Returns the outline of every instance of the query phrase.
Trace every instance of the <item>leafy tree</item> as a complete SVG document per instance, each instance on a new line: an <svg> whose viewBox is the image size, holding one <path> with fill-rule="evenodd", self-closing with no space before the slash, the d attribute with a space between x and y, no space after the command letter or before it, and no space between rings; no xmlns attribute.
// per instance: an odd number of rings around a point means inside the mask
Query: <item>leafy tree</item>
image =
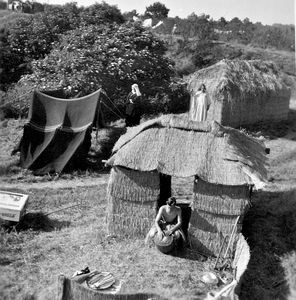
<svg viewBox="0 0 296 300"><path fill-rule="evenodd" d="M43 12L44 10L44 5L38 2L33 2L32 5L32 13L34 13Z"/></svg>
<svg viewBox="0 0 296 300"><path fill-rule="evenodd" d="M119 9L115 6L110 5L105 2L101 2L103 3L96 3L84 9L81 14L81 22L85 25L94 25L98 24L111 23L116 22L114 23L120 24L124 22L124 18Z"/></svg>
<svg viewBox="0 0 296 300"><path fill-rule="evenodd" d="M284 50L295 51L295 27L292 25L275 25L270 26L266 25L266 26L261 25L256 27L254 31L254 36L252 40L252 44L259 46L263 48L272 47L278 49Z"/></svg>
<svg viewBox="0 0 296 300"><path fill-rule="evenodd" d="M235 17L229 21L228 24L228 29L237 32L242 28L242 21L237 17Z"/></svg>
<svg viewBox="0 0 296 300"><path fill-rule="evenodd" d="M117 7L108 5L107 3L97 4L85 9L76 7L78 5L74 2L62 6L56 5L44 5L44 12L28 16L25 13L23 18L17 19L14 23L10 25L9 30L5 34L5 38L1 36L3 51L1 51L0 62L2 69L1 75L5 72L6 76L1 76L0 81L2 89L8 84L17 81L21 75L30 72L30 61L42 58L52 50L53 43L59 40L61 34L79 27L82 23L86 25L93 24L104 24L112 22L122 23L124 19Z"/></svg>
<svg viewBox="0 0 296 300"><path fill-rule="evenodd" d="M52 44L58 37L57 35L47 23L39 16L36 18L33 17L29 19L20 19L16 22L15 26L11 29L8 35L8 43L12 53L18 55L22 62L27 62L33 59L37 59L42 57L50 51Z"/></svg>
<svg viewBox="0 0 296 300"><path fill-rule="evenodd" d="M8 28L3 34L1 39L2 49L0 59L0 65L2 66L2 70L1 74L5 73L5 76L1 76L0 80L1 88L5 89L7 85L20 79L20 76L30 72L30 62L34 59L42 58L51 51L53 43L59 39L60 34L72 29L77 28L80 22L80 8L79 10L74 2L63 6L45 6L45 10L44 12L32 15L23 14L23 17L17 18Z"/></svg>
<svg viewBox="0 0 296 300"><path fill-rule="evenodd" d="M221 17L218 21L218 28L223 29L225 28L228 23L224 17Z"/></svg>
<svg viewBox="0 0 296 300"><path fill-rule="evenodd" d="M34 73L22 79L20 84L25 85L31 82L37 87L41 89L50 89L63 88L68 91L69 96L73 96L80 93L80 96L88 94L96 90L101 87L105 90L110 98L115 100L119 106L124 104L127 94L130 90L130 86L136 81L139 85L142 92L148 96L164 92L169 89L170 79L174 73L169 59L164 56L166 49L163 42L155 38L151 32L145 30L142 26L132 23L120 25L115 24L108 26L93 25L81 28L71 31L64 35L60 43L56 43L51 53L41 60L33 61L33 67Z"/></svg>
<svg viewBox="0 0 296 300"><path fill-rule="evenodd" d="M169 11L169 9L163 4L159 2L156 2L151 5L147 7L146 8L145 12L145 16L149 16L158 19L163 19L167 18Z"/></svg>
<svg viewBox="0 0 296 300"><path fill-rule="evenodd" d="M6 43L2 43L1 47L0 58L0 89L2 90L6 90L12 82L14 82L18 81L21 76L27 73L30 73L30 67L28 63L24 60L24 58L17 53L13 52L10 47Z"/></svg>
<svg viewBox="0 0 296 300"><path fill-rule="evenodd" d="M186 18L188 19L183 20L179 26L179 30L183 37L186 42L190 38L195 38L198 40L208 40L215 39L214 28L214 24L209 15L201 14L203 15L198 16L194 13L193 13Z"/></svg>
<svg viewBox="0 0 296 300"><path fill-rule="evenodd" d="M253 38L254 36L255 25L247 18L246 17L243 21L243 27L242 25L243 34L241 36L241 41L245 44L249 44Z"/></svg>
<svg viewBox="0 0 296 300"><path fill-rule="evenodd" d="M0 2L0 9L2 10L7 9L7 2L2 0Z"/></svg>
<svg viewBox="0 0 296 300"><path fill-rule="evenodd" d="M75 2L71 2L66 4L62 6L58 5L46 5L43 13L35 17L40 18L45 25L50 28L53 34L61 34L69 30L75 29L80 26L81 18L80 16L83 11L83 8L78 8L77 3Z"/></svg>
<svg viewBox="0 0 296 300"><path fill-rule="evenodd" d="M123 13L123 16L126 21L129 21L133 19L133 17L137 17L139 16L138 12L134 9L134 10Z"/></svg>

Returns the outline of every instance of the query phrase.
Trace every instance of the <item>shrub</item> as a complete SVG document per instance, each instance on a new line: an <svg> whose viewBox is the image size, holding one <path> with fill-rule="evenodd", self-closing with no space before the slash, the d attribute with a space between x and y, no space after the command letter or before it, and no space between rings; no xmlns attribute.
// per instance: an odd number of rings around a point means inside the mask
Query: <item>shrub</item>
<svg viewBox="0 0 296 300"><path fill-rule="evenodd" d="M3 49L0 59L0 63L2 70L8 76L2 76L0 82L1 88L5 89L8 84L18 81L20 76L30 72L29 64L32 60L44 58L46 54L50 53L55 42L59 40L60 35L68 31L76 29L82 24L86 26L92 24L106 24L115 22L119 23L123 23L123 17L117 7L109 5L103 2L102 4L96 4L87 8L78 8L76 3L69 3L62 6L46 5L38 5L34 2L33 9L39 10L44 9L44 12L37 13L33 15L23 14L13 14L13 21L9 18L5 20L4 24L0 24L0 29L3 29L1 33L1 45ZM21 17L14 17L14 15L21 15ZM5 24L9 22L9 26Z"/></svg>
<svg viewBox="0 0 296 300"><path fill-rule="evenodd" d="M106 3L107 2L104 2L100 3L95 3L95 4L88 7L83 10L80 15L80 21L85 25L94 25L110 23L115 23L120 24L124 23L124 17L116 6L112 6Z"/></svg>
<svg viewBox="0 0 296 300"><path fill-rule="evenodd" d="M164 56L166 49L162 41L155 38L151 32L146 30L138 24L128 23L120 26L115 24L107 26L94 25L80 28L69 32L62 37L61 42L55 44L52 51L44 59L32 61L33 74L25 77L16 87L20 89L27 85L32 85L39 89L57 89L64 88L70 97L77 95L84 96L102 87L118 107L123 107L131 85L136 81L139 85L142 93L147 97L165 93L169 91L170 79L174 73L172 67L171 61Z"/></svg>
<svg viewBox="0 0 296 300"><path fill-rule="evenodd" d="M3 1L0 1L0 10L4 10L7 9L7 3Z"/></svg>
<svg viewBox="0 0 296 300"><path fill-rule="evenodd" d="M2 104L0 109L6 118L10 118L27 117L29 109L30 101L32 97L35 86L28 78L24 77L24 79L10 88L3 96Z"/></svg>
<svg viewBox="0 0 296 300"><path fill-rule="evenodd" d="M177 114L186 112L189 108L189 104L190 96L186 88L186 84L176 78L173 78L166 92L161 92L149 97L147 101L143 102L142 107L142 111L144 112L144 116L154 116L163 113L167 114L172 113Z"/></svg>

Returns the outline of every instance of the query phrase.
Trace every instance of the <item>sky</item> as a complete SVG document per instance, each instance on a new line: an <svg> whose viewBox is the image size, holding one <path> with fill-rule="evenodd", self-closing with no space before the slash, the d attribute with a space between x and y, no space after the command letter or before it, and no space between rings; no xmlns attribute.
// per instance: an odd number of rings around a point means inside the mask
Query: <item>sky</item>
<svg viewBox="0 0 296 300"><path fill-rule="evenodd" d="M146 7L156 2L162 2L169 10L169 17L179 16L181 18L185 18L193 12L198 15L205 13L210 15L214 20L218 20L220 17L224 17L228 21L235 17L237 17L242 20L245 18L249 18L253 23L257 22L261 22L262 24L271 25L275 23L288 24L295 24L295 0L106 0L104 1L111 5L115 5L120 9L122 13L136 9L139 14L144 14ZM44 3L55 4L64 4L67 2L77 2L79 6L88 6L97 2L101 3L101 0L43 0Z"/></svg>

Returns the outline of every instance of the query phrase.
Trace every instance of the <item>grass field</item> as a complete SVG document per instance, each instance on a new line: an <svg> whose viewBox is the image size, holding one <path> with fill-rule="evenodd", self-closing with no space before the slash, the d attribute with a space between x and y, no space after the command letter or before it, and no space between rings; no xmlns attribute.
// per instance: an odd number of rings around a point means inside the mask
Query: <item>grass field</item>
<svg viewBox="0 0 296 300"><path fill-rule="evenodd" d="M259 132L268 137L266 144L271 150L269 165L269 179L270 183L265 190L255 193L253 201L253 205L245 219L243 230L251 249L251 259L245 274L242 290L241 299L295 299L296 295L296 214L296 101L291 101L290 110L289 122L278 127L278 132L275 126L269 128L273 129ZM277 134L282 137L276 137Z"/></svg>
<svg viewBox="0 0 296 300"><path fill-rule="evenodd" d="M33 296L39 299L53 299L56 292L57 276L61 273L71 276L76 270L80 270L87 265L91 269L98 269L104 271L110 271L123 281L121 292L155 292L171 298L180 299L190 297L199 298L205 296L209 288L200 279L203 273L213 265L214 259L204 260L203 256L189 250L173 257L161 254L155 249L150 247L144 247L143 239L124 239L116 237L106 238L105 218L106 204L105 196L109 172L100 168L63 175L57 179L47 176L43 177L33 176L31 172L22 170L15 165L17 157L11 161L10 153L16 140L20 137L21 132L18 128L24 121L9 120L1 132L0 137L3 166L0 184L2 189L26 193L30 195L27 214L22 221L14 228L8 227L3 223L0 232L0 262L3 272L0 276L0 299L20 299ZM94 139L90 155L92 160L103 158L102 153L108 153L115 140L106 137L117 137L122 132L120 124L118 128L104 129L99 133L99 144ZM65 210L59 209L75 205Z"/></svg>
<svg viewBox="0 0 296 300"><path fill-rule="evenodd" d="M1 166L0 188L10 190L28 193L30 197L27 214L19 225L13 228L2 225L0 231L0 299L22 299L34 296L39 299L53 299L56 292L57 276L62 273L69 276L86 266L92 269L112 272L117 278L123 281L121 292L154 292L172 299L203 299L211 287L201 282L201 276L214 265L214 259L205 260L198 254L191 251L185 252L178 256L163 255L153 248L145 247L142 239L126 239L106 236L105 219L106 201L105 197L109 171L101 168L67 174L59 178L43 177L34 177L30 172L26 172L15 166L18 157L11 158L10 153L15 142L21 134L22 120L9 120L0 131L0 144ZM244 277L240 299L295 299L296 293L296 170L296 102L292 101L289 121L270 126L254 127L247 133L264 137L267 145L271 149L269 169L269 183L266 190L254 193L253 205L245 219L243 230L251 249L251 259ZM91 154L93 160L100 158L112 144L105 136L111 135L110 130L106 129L99 134L102 144L93 143ZM121 133L118 128L115 134Z"/></svg>

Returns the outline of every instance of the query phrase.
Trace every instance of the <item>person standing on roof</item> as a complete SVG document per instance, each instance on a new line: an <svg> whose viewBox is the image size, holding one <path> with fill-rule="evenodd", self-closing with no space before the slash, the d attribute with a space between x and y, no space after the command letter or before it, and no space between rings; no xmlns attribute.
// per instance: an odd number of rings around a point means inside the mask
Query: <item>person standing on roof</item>
<svg viewBox="0 0 296 300"><path fill-rule="evenodd" d="M133 84L131 87L132 89L130 93L128 94L127 99L127 103L125 111L125 117L126 125L127 127L134 126L138 125L140 123L141 115L140 104L140 100L142 95L137 84Z"/></svg>
<svg viewBox="0 0 296 300"><path fill-rule="evenodd" d="M190 107L189 112L189 119L193 121L197 121L199 122L206 121L207 117L207 113L210 106L210 100L206 91L206 87L205 84L201 84L197 92L192 94L191 97Z"/></svg>

